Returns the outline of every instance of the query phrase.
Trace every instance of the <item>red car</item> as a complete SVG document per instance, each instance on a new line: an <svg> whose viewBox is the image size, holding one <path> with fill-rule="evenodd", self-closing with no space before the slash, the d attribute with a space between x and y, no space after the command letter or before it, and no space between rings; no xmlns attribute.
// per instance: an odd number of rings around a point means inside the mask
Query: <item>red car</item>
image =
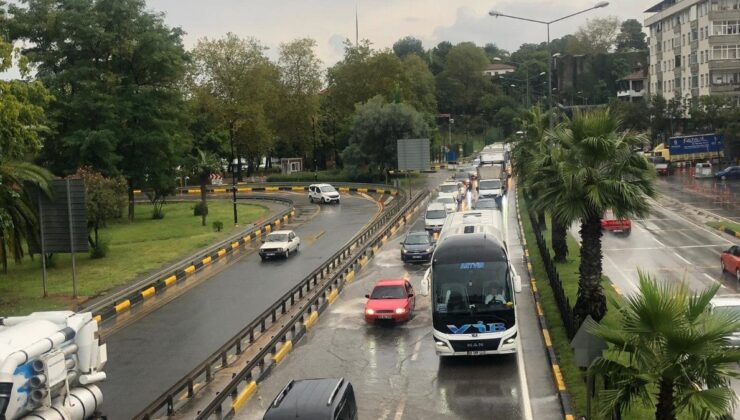
<svg viewBox="0 0 740 420"><path fill-rule="evenodd" d="M736 245L731 247L727 250L722 252L721 257L721 264L722 274L726 271L730 273L735 275L738 281L740 281L740 246Z"/></svg>
<svg viewBox="0 0 740 420"><path fill-rule="evenodd" d="M629 235L631 231L631 221L626 218L621 218L617 219L611 210L608 210L604 215L601 220L601 228L608 231L617 233L620 232Z"/></svg>
<svg viewBox="0 0 740 420"><path fill-rule="evenodd" d="M389 279L378 281L375 286L371 294L365 296L368 300L365 306L364 315L366 322L371 323L387 320L387 321L400 322L408 321L415 306L415 298L413 289L409 281L404 279Z"/></svg>

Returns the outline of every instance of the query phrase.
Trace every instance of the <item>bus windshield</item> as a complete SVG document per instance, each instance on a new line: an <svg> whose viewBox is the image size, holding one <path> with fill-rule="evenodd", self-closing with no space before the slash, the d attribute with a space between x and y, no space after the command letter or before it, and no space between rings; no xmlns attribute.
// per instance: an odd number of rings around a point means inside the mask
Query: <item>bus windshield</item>
<svg viewBox="0 0 740 420"><path fill-rule="evenodd" d="M506 304L513 301L513 293L509 277L508 263L501 261L493 262L469 262L445 264L438 264L433 267L433 289L434 311L439 313L454 314L482 314L510 308Z"/></svg>

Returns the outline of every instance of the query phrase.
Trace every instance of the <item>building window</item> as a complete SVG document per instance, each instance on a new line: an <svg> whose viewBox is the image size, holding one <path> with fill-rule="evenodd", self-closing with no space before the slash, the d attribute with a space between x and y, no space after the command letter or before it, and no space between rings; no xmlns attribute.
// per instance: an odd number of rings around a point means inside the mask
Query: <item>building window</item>
<svg viewBox="0 0 740 420"><path fill-rule="evenodd" d="M740 21L734 20L728 21L716 21L712 23L712 35L735 35L740 33Z"/></svg>
<svg viewBox="0 0 740 420"><path fill-rule="evenodd" d="M704 75L702 75L704 74L700 75L700 87L704 87L705 85L704 79Z"/></svg>
<svg viewBox="0 0 740 420"><path fill-rule="evenodd" d="M738 49L740 46L736 45L714 45L712 52L712 60L721 60L738 59Z"/></svg>
<svg viewBox="0 0 740 420"><path fill-rule="evenodd" d="M694 65L698 64L697 55L696 50L689 55L689 63L690 65Z"/></svg>
<svg viewBox="0 0 740 420"><path fill-rule="evenodd" d="M703 27L701 28L699 28L699 39L702 40L704 39L704 32Z"/></svg>
<svg viewBox="0 0 740 420"><path fill-rule="evenodd" d="M693 75L691 78L691 88L698 88L698 75Z"/></svg>
<svg viewBox="0 0 740 420"><path fill-rule="evenodd" d="M691 29L690 38L692 42L698 40L698 31L696 28L692 28L694 29Z"/></svg>

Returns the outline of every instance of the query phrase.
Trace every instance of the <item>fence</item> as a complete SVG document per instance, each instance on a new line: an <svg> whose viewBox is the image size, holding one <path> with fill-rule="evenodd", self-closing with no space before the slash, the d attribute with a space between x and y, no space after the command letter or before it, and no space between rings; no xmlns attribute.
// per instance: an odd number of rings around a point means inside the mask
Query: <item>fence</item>
<svg viewBox="0 0 740 420"><path fill-rule="evenodd" d="M537 244L545 269L557 305L569 340L574 337L579 327L574 316L572 307L568 298L564 290L555 265L550 255L550 253L541 231L537 216L531 210L528 211Z"/></svg>

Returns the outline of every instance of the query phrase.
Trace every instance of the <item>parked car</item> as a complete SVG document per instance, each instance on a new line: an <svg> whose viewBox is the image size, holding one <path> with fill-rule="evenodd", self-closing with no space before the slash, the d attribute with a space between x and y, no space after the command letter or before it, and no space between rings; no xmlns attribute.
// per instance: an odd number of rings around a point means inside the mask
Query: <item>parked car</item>
<svg viewBox="0 0 740 420"><path fill-rule="evenodd" d="M710 304L712 308L712 311L731 311L735 313L740 312L740 298L734 297L729 297L719 296L711 299ZM728 347L740 347L740 331L734 331L731 335L726 337Z"/></svg>
<svg viewBox="0 0 740 420"><path fill-rule="evenodd" d="M454 212L457 210L457 203L454 198L448 197L440 197L435 200L434 203L438 203L443 204L448 214L449 213Z"/></svg>
<svg viewBox="0 0 740 420"><path fill-rule="evenodd" d="M607 210L603 216L601 220L601 228L608 231L616 233L624 233L625 235L629 235L631 231L631 220L627 218L616 218L612 210Z"/></svg>
<svg viewBox="0 0 740 420"><path fill-rule="evenodd" d="M300 238L291 230L282 230L270 233L263 239L263 243L259 250L259 254L262 260L263 261L269 258L280 256L288 258L292 252L297 252L300 247Z"/></svg>
<svg viewBox="0 0 740 420"><path fill-rule="evenodd" d="M740 245L735 245L726 250L722 252L720 261L721 265L721 269L722 273L727 272L734 274L740 283Z"/></svg>
<svg viewBox="0 0 740 420"><path fill-rule="evenodd" d="M263 417L263 420L293 420L299 418L315 420L357 420L357 407L352 384L343 378L328 378L324 379L314 379L292 380L282 389L269 406Z"/></svg>
<svg viewBox="0 0 740 420"><path fill-rule="evenodd" d="M714 176L719 179L740 179L740 166L731 166L722 170L717 172Z"/></svg>
<svg viewBox="0 0 740 420"><path fill-rule="evenodd" d="M340 203L340 194L332 185L328 184L313 184L308 187L309 200L310 202L329 203Z"/></svg>
<svg viewBox="0 0 740 420"><path fill-rule="evenodd" d="M401 244L401 258L403 262L427 262L431 260L435 245L428 232L425 231L409 232Z"/></svg>
<svg viewBox="0 0 740 420"><path fill-rule="evenodd" d="M493 198L483 198L476 201L473 205L473 210L492 209L500 209L500 204L498 200Z"/></svg>
<svg viewBox="0 0 740 420"><path fill-rule="evenodd" d="M371 293L365 296L368 300L365 306L364 315L366 322L371 323L382 321L404 322L410 319L415 306L415 298L413 289L409 281L405 279L388 279L386 280L379 280Z"/></svg>
<svg viewBox="0 0 740 420"><path fill-rule="evenodd" d="M429 231L436 232L441 230L447 216L447 211L445 205L440 203L431 203L427 208L425 215L425 229Z"/></svg>

